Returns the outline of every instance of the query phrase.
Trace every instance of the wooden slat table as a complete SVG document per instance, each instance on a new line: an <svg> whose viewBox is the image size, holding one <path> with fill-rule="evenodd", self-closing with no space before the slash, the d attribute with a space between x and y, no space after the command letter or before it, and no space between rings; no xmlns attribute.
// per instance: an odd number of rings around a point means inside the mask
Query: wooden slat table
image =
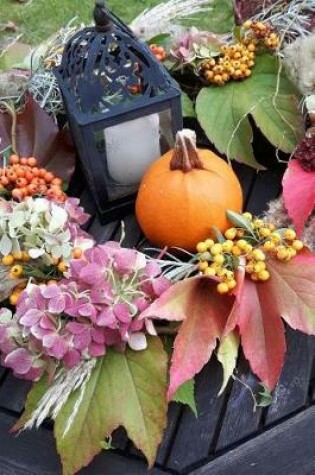
<svg viewBox="0 0 315 475"><path fill-rule="evenodd" d="M222 376L219 364L213 359L196 378L196 396L199 415L197 419L188 408L172 403L169 409L168 425L154 468L148 473L144 459L128 440L124 431L119 429L112 440L116 450L100 454L89 467L81 471L79 475L161 475L166 474L221 475L315 475L315 373L314 369L315 339L287 329L288 351L281 378L274 393L271 406L253 412L253 401L247 388L237 380L231 382L223 395L217 398ZM51 425L15 436L9 433L10 428L21 413L30 384L13 378L10 372L0 368L0 475L61 475L61 467L55 448ZM246 210L260 214L266 207L266 203L278 195L283 171L282 167L257 173L243 165L236 165L235 169L243 186ZM95 215L87 227L99 243L119 238L120 222L112 222L103 227ZM83 206L93 214L94 205L78 171L72 183L70 193L81 197ZM126 246L135 247L141 243L142 236L134 216L126 216ZM255 391L258 382L249 369L245 359L239 358L237 377Z"/></svg>

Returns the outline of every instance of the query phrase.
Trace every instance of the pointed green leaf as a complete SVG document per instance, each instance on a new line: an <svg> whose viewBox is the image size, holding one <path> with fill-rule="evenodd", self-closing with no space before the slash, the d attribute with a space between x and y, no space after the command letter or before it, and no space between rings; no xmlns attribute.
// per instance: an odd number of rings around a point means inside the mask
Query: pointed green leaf
<svg viewBox="0 0 315 475"><path fill-rule="evenodd" d="M162 33L151 38L147 41L148 45L156 44L157 45L162 46L164 47L169 45L171 41L171 37L170 33Z"/></svg>
<svg viewBox="0 0 315 475"><path fill-rule="evenodd" d="M195 112L193 103L186 93L182 92L181 99L182 103L182 107L183 117L190 117L195 118L196 116L196 112Z"/></svg>
<svg viewBox="0 0 315 475"><path fill-rule="evenodd" d="M258 169L262 167L255 161L252 145L253 132L249 119L250 115L259 129L275 147L287 153L291 153L304 134L303 118L298 106L300 98L295 86L291 83L276 57L269 54L264 54L256 57L256 64L251 77L241 82L232 81L222 87L209 86L201 90L196 101L196 111L199 122L210 140L220 152L232 159L245 163Z"/></svg>
<svg viewBox="0 0 315 475"><path fill-rule="evenodd" d="M225 242L225 238L222 233L218 228L213 226L212 228L211 228L213 232L217 242L220 243L221 243Z"/></svg>
<svg viewBox="0 0 315 475"><path fill-rule="evenodd" d="M219 346L217 354L218 361L221 363L223 370L223 380L221 388L218 394L219 397L224 391L227 385L230 378L233 374L236 365L240 340L238 334L234 332L231 332L222 340Z"/></svg>
<svg viewBox="0 0 315 475"><path fill-rule="evenodd" d="M17 431L22 430L26 423L30 420L33 413L37 407L39 402L44 395L46 391L48 386L47 381L47 377L43 376L38 382L34 383L31 389L28 394L23 414L13 427L12 431Z"/></svg>
<svg viewBox="0 0 315 475"><path fill-rule="evenodd" d="M195 381L196 380L192 379L186 382L178 388L172 400L179 403L186 405L188 405L192 411L195 415L197 418L197 410L194 391L195 389Z"/></svg>
<svg viewBox="0 0 315 475"><path fill-rule="evenodd" d="M244 229L250 233L254 232L250 223L246 218L239 214L233 211L227 209L226 213L227 217L235 227Z"/></svg>
<svg viewBox="0 0 315 475"><path fill-rule="evenodd" d="M262 392L261 390L258 394L258 400L256 404L257 407L268 407L272 402L272 396L270 392L267 388L262 385Z"/></svg>
<svg viewBox="0 0 315 475"><path fill-rule="evenodd" d="M120 426L124 426L129 436L136 446L143 452L151 466L155 459L158 446L161 441L166 422L167 407L166 390L167 357L164 351L162 343L157 337L148 338L148 349L138 352L128 349L123 353L118 353L110 349L104 357L99 359L89 381L71 396L56 418L55 425L55 435L57 443L57 448L62 460L64 475L72 475L90 462L101 449L101 441L109 437L114 430Z"/></svg>

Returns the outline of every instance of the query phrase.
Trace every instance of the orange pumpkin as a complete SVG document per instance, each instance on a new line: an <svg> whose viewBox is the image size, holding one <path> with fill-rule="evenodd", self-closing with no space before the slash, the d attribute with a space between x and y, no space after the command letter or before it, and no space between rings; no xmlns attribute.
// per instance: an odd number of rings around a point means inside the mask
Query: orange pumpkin
<svg viewBox="0 0 315 475"><path fill-rule="evenodd" d="M193 251L198 242L204 240L210 236L212 227L216 227L223 232L228 228L230 224L226 216L226 209L241 212L243 202L241 186L231 167L223 160L209 150L197 149L195 132L185 129L177 133L175 148L153 163L144 176L141 183L136 203L136 214L139 224L147 238L153 243L159 246L179 247L184 249Z"/></svg>

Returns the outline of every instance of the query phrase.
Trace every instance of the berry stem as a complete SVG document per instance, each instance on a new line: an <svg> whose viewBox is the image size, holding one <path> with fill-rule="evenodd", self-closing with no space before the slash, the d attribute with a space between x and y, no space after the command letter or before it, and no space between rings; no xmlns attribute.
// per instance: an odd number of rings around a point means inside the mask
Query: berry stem
<svg viewBox="0 0 315 475"><path fill-rule="evenodd" d="M170 164L170 170L180 170L186 173L191 171L194 169L203 169L203 165L199 157L196 145L196 133L189 129L184 129L181 131L177 132L176 141L172 158Z"/></svg>
<svg viewBox="0 0 315 475"><path fill-rule="evenodd" d="M0 107L3 107L5 111L10 114L12 118L11 135L12 145L12 149L14 154L17 154L16 130L17 126L17 115L13 105L12 107L9 103L8 103L4 101L0 101Z"/></svg>

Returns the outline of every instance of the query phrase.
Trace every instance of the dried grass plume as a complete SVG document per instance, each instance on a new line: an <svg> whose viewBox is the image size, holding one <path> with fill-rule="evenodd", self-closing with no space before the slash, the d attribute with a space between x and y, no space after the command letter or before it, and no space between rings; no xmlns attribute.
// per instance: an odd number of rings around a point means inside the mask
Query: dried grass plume
<svg viewBox="0 0 315 475"><path fill-rule="evenodd" d="M213 0L169 0L159 4L153 8L144 10L139 16L135 18L129 26L134 32L138 36L144 40L147 40L162 33L178 34L179 30L184 28L175 24L186 18L190 19L193 16L199 13L211 11Z"/></svg>
<svg viewBox="0 0 315 475"><path fill-rule="evenodd" d="M285 65L289 74L303 95L311 95L315 93L315 33L314 33L307 37L297 39L293 43L286 45L283 51L283 57Z"/></svg>

